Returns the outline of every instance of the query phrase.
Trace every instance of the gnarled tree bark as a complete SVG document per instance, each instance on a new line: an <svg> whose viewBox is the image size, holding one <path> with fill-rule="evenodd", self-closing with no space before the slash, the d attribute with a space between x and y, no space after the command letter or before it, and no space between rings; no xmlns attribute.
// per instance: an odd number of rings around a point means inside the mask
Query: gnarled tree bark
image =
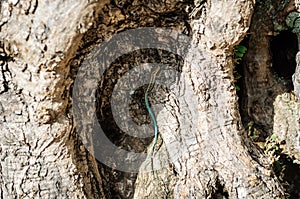
<svg viewBox="0 0 300 199"><path fill-rule="evenodd" d="M236 93L234 87L232 56L227 52L233 52L233 46L237 44L246 33L252 13L253 3L249 1L243 3L234 1L220 2L210 1L196 7L191 13L204 12L201 18L192 19L193 41L199 51L191 53L193 58L190 65L184 65L182 76L188 76L188 81L180 82L182 89L188 84L193 85L192 93L197 93L198 99L198 107L189 106L191 93L186 92L179 100L177 110L188 111L196 111L196 113L190 113L188 118L195 118L195 115L199 115L199 120L190 120L190 125L186 125L186 121L177 114L179 126L183 127L178 133L187 145L188 151L174 163L176 174L174 193L174 198L202 198L211 197L219 183L225 188L231 198L242 198L246 197L259 198L274 198L283 196L283 190L267 165L262 162L264 158L257 160L253 159L245 146L237 102ZM159 193L164 193L165 187L161 186L154 180L159 173L152 173L147 176L143 175L138 177L138 190L147 190L140 192L136 192L135 198L150 198L157 197ZM175 132L161 132L163 138L168 133ZM171 191L173 185L166 189ZM221 18L218 13L224 13ZM204 27L201 33L199 27ZM165 184L162 178L160 184ZM152 189L156 184L156 189ZM180 78L186 80L187 78Z"/></svg>
<svg viewBox="0 0 300 199"><path fill-rule="evenodd" d="M264 154L255 147L245 135L238 107L238 100L234 84L233 48L244 38L248 31L255 4L252 0L234 0L220 1L214 0L192 1L141 1L136 0L108 1L62 1L42 2L35 0L5 0L1 2L0 35L1 40L0 99L1 136L0 143L1 160L0 167L0 194L2 198L114 198L211 198L216 196L234 198L284 198L284 191ZM169 162L168 166L146 173L152 160L143 163L138 174L119 171L96 160L85 147L77 133L80 129L76 125L72 113L71 89L81 62L92 49L121 31L147 26L160 26L176 30L191 37L191 49L188 53L187 60L182 61L160 49L154 52L144 51L134 51L131 58L126 56L112 64L106 72L106 76L101 80L96 94L97 116L104 130L113 143L129 150L135 149L141 153L152 140L141 141L137 139L127 138L113 122L113 115L109 113L111 97L116 82L135 64L160 61L166 64L179 64L180 71L176 88L169 93L159 112L155 112L160 132L160 137L155 148L156 164ZM265 68L256 69L250 66L245 69L246 79L245 87L250 97L245 103L249 114L260 119L262 115L248 109L256 102L255 90L249 82L254 81L247 72L262 73L267 76L271 73ZM179 139L180 147L170 148L167 141L171 136ZM134 117L141 123L149 123L150 118L145 119L137 113ZM154 53L153 57L143 58L146 53ZM81 93L86 94L89 88L82 87ZM265 119L268 127L272 126L273 122ZM145 108L138 111L147 116ZM171 156L179 150L180 156ZM156 101L150 95L150 103ZM258 84L258 89L266 88ZM256 50L251 46L249 52ZM261 2L257 7L266 5ZM285 9L284 13L288 13L290 9ZM95 143L99 140L88 140ZM94 111L87 108L86 112Z"/></svg>
<svg viewBox="0 0 300 199"><path fill-rule="evenodd" d="M1 109L0 144L1 159L0 168L0 198L102 198L103 194L100 177L95 160L87 152L84 147L80 147L80 143L77 135L74 131L74 126L70 110L70 67L68 63L75 53L84 32L88 29L95 19L95 12L101 8L101 3L88 3L84 1L39 1L35 0L9 1L1 1L0 31L1 55L1 84L0 105Z"/></svg>

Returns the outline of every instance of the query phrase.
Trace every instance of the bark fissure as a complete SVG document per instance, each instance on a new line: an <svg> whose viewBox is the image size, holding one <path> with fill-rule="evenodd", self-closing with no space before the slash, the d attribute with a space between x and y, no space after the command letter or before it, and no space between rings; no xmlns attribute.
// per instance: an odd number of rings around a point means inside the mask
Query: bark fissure
<svg viewBox="0 0 300 199"><path fill-rule="evenodd" d="M224 197L233 198L276 198L283 197L282 188L269 166L269 162L259 150L247 148L251 145L245 136L238 109L236 92L234 86L232 55L233 47L242 40L248 30L255 1L249 0L237 1L233 0L221 1L217 0L191 1L158 1L148 0L141 2L137 0L103 1L64 1L56 0L51 2L32 0L13 1L5 0L0 3L1 8L0 21L1 54L0 93L0 160L0 196L4 198L74 198L111 198L115 196L123 198L210 198L223 191ZM113 117L110 102L115 85L125 73L133 69L132 64L151 63L159 60L161 64L171 64L179 74L169 89L157 86L149 95L150 102L157 118L160 135L154 150L155 158L142 164L136 181L136 174L122 172L96 163L95 159L84 146L87 142L96 146L99 141L88 136L82 141L77 131L82 131L72 116L71 84L77 77L80 63L91 49L114 35L124 30L145 26L159 26L171 28L192 37L191 50L185 60L157 49L155 53L131 51L142 59L123 56L124 61L116 62L110 66L101 80L91 79L99 88L96 93L98 118L107 136L116 145L130 151L144 152L149 140L136 139L126 135L118 129ZM254 47L254 42L261 42L269 48L269 38L255 29L271 30L270 26L263 23L251 26L254 33L249 47L255 54L258 63L249 63L245 70L245 86L250 97L246 100L247 113L258 120L263 119L269 129L273 121L265 117L274 109L260 110L256 102L270 103L270 99L258 99L260 95L255 90L273 89L272 85L264 79L271 79L269 67L259 67L262 63L266 65L271 61L265 49L259 56L259 49ZM135 122L142 124L151 122L142 101L145 88L142 87L133 92L135 97L130 105ZM277 5L274 16L286 15L295 5L285 3ZM250 84L254 81L248 74L260 74L255 87ZM95 92L84 85L81 88L84 96ZM143 173L144 168L154 168L153 172ZM80 104L85 112L91 112L90 108ZM88 132L90 127L88 121L83 130ZM266 111L266 115L262 117L261 111ZM134 46L125 46L129 49L135 49ZM144 40L151 40L152 34ZM120 157L129 161L130 157ZM159 170L160 165L167 165ZM119 43L115 48L123 46ZM150 58L143 54L151 54ZM119 109L121 115L125 111ZM279 86L280 91L285 89Z"/></svg>
<svg viewBox="0 0 300 199"><path fill-rule="evenodd" d="M78 150L79 146L74 146L75 134L72 119L67 113L71 81L69 77L69 67L68 63L77 48L82 33L86 31L90 22L94 21L93 10L97 10L95 6L101 7L101 3L97 4L92 3L64 1L54 1L50 3L25 0L23 1L1 1L1 30L0 35L3 46L1 53L5 52L5 57L12 58L1 60L2 87L0 97L2 106L1 117L1 180L0 191L3 198L55 198L82 197L86 196L96 198L101 196L101 185L96 188L100 190L93 194L92 190L96 191L95 187L88 187L92 182L93 178L98 178L98 182L101 182L97 171L92 166L94 159L89 162L74 158L75 148L83 154L88 153L84 149ZM93 172L98 175L90 177ZM76 157L85 157L79 155Z"/></svg>
<svg viewBox="0 0 300 199"><path fill-rule="evenodd" d="M194 35L195 43L200 45L195 48L201 50L192 52L191 67L185 66L181 75L181 88L187 88L188 85L192 85L193 89L192 91L183 90L185 94L179 99L179 112L186 114L183 118L179 114L177 122L179 122L182 144L187 143L187 151L177 160L174 163L178 179L174 191L174 198L202 198L211 197L216 190L217 182L220 177L231 198L258 197L282 197L284 193L279 183L271 174L272 172L269 167L261 162L256 162L252 158L245 146L241 136L243 132L237 106L237 98L235 92L231 58L226 55L226 51L231 49L226 44L232 47L236 42L240 41L247 27L243 28L239 30L239 37L230 38L227 34L222 35L226 28L226 19L222 20L208 11L221 8L216 6L215 2L208 2L207 11L208 9L207 18L194 21L195 32L199 31L198 27L204 22L205 26L204 34ZM195 92L198 97L198 107L189 107L191 97ZM239 14L232 10L226 12L235 13L231 19L239 18L235 16ZM224 10L226 10L226 6L232 6L230 1L228 4L222 4ZM194 118L195 122L184 120L187 118ZM210 26L210 23L215 23L218 19L217 26ZM250 4L241 6L241 8L247 9ZM186 127L191 122L193 129ZM196 110L196 113L191 113L190 110ZM170 133L162 131L162 135ZM233 168L241 168L238 171ZM245 19L244 25L248 24ZM210 48L215 50L211 51Z"/></svg>

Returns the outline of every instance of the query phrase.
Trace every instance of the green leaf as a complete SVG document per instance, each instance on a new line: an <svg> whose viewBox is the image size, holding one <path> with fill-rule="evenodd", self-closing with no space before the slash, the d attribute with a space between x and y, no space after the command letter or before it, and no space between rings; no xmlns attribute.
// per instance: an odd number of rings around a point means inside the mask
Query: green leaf
<svg viewBox="0 0 300 199"><path fill-rule="evenodd" d="M236 51L235 54L236 57L238 57L242 58L244 55L245 54L238 51Z"/></svg>
<svg viewBox="0 0 300 199"><path fill-rule="evenodd" d="M236 50L241 53L245 54L247 50L247 48L246 47L242 45L238 45L237 47L236 45Z"/></svg>
<svg viewBox="0 0 300 199"><path fill-rule="evenodd" d="M240 87L236 85L235 86L236 91L240 91Z"/></svg>
<svg viewBox="0 0 300 199"><path fill-rule="evenodd" d="M272 141L275 141L277 138L278 137L274 134L272 134L270 138Z"/></svg>

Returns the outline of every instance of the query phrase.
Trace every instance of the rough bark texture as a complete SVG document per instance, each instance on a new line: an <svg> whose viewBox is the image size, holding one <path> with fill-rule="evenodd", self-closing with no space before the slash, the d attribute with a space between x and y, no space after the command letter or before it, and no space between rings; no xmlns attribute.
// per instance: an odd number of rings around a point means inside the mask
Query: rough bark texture
<svg viewBox="0 0 300 199"><path fill-rule="evenodd" d="M283 153L287 154L297 160L294 162L300 163L300 136L299 129L300 131L299 122L300 112L299 114L300 105L292 94L286 93L277 97L274 106L275 113L274 120L274 132L273 134L277 137L273 137L277 143L281 144L281 148L283 149Z"/></svg>
<svg viewBox="0 0 300 199"><path fill-rule="evenodd" d="M180 88L186 88L191 84L193 89L184 93L183 97L179 98L177 103L171 104L176 116L175 120L181 128L175 128L170 132L161 130L162 137L168 137L168 133L177 134L181 137L183 149L186 143L188 151L175 162L174 167L176 175L176 181L173 198L210 198L217 192L217 187L221 185L230 198L278 198L283 197L283 191L281 186L266 163L261 154L254 149L253 154L256 158L252 158L244 144L243 132L237 106L237 99L233 83L234 81L232 60L229 53L236 44L240 41L247 30L252 11L253 2L247 1L242 2L230 1L223 2L208 1L197 5L192 12L198 17L190 16L193 32L193 45L197 46L198 51L191 52L191 65L184 65L181 76ZM158 171L147 175L142 174L138 178L137 189L146 191L136 192L135 198L156 198L157 194L173 189L158 185L156 176L162 171ZM192 106L193 93L197 93L197 107ZM166 121L161 118L172 118L168 115L158 116L162 126ZM178 113L184 111L186 118L200 118L188 121Z"/></svg>
<svg viewBox="0 0 300 199"><path fill-rule="evenodd" d="M256 5L249 32L249 34L244 41L244 45L247 45L248 49L242 65L243 69L243 81L241 99L241 113L245 124L254 124L255 128L254 136L256 141L263 141L268 140L267 144L264 146L268 153L277 154L272 157L275 170L277 174L280 173L280 178L287 191L291 194L291 198L299 198L299 193L298 188L297 181L299 181L299 165L292 163L298 155L298 119L297 101L294 95L298 96L299 90L298 75L299 67L295 64L299 65L299 56L296 63L296 54L299 50L299 1L258 1ZM293 89L293 85L295 95L290 93ZM292 77L296 67L296 74ZM291 185L285 185L287 181ZM276 146L272 145L276 142Z"/></svg>
<svg viewBox="0 0 300 199"><path fill-rule="evenodd" d="M101 3L95 3L83 1L40 1L34 0L12 1L1 1L0 31L1 55L1 93L0 98L1 116L0 139L1 145L0 150L1 154L0 173L0 198L96 198L102 196L102 187L95 160L88 155L84 147L80 147L80 142L75 133L70 110L70 88L69 67L68 63L76 51L78 45L83 33L88 29L94 20L97 8L101 8Z"/></svg>
<svg viewBox="0 0 300 199"><path fill-rule="evenodd" d="M300 87L299 89L300 81L300 52L298 52L296 56L296 69L293 78L294 93L285 93L276 97L274 104L274 124L273 133L276 137L276 143L280 144L280 146L283 150L283 153L285 153L294 159L300 165L300 140L299 113L299 107ZM291 28L293 33L297 34L299 44L300 32L300 20L299 22L300 10L298 6L296 11L289 14L286 20L287 25Z"/></svg>
<svg viewBox="0 0 300 199"><path fill-rule="evenodd" d="M248 35L246 39L248 50L244 58L243 71L243 83L242 94L241 113L246 124L251 121L254 121L258 129L263 132L261 136L265 138L272 134L274 110L273 103L278 95L292 90L292 81L291 77L295 69L295 55L297 52L297 39L296 41L292 39L293 34L289 34L284 37L286 40L280 42L275 46L275 50L273 52L273 41L286 30L290 30L291 27L287 27L285 20L289 13L295 9L295 1L269 1L258 1L256 5ZM279 60L281 62L274 62L274 60Z"/></svg>
<svg viewBox="0 0 300 199"><path fill-rule="evenodd" d="M241 198L283 198L284 192L264 155L245 138L240 116L234 83L232 54L234 46L242 40L250 25L254 4L251 0L232 0L176 1L130 0L90 2L82 1L71 1L1 0L0 30L0 117L1 121L0 134L0 197L5 198L189 198L207 198L218 197ZM144 151L151 140L134 139L125 135L114 123L110 108L111 95L118 79L134 65L157 61L177 67L180 72L179 89L167 94L164 102L160 102L155 94L149 93L151 104L160 103L160 111L156 112L160 134L158 142L159 161L163 163L170 162L167 167L147 173L142 172L149 164L142 165L140 174L122 172L106 166L100 162L97 168L95 158L89 154L78 137L72 116L70 90L81 62L93 48L113 35L127 29L147 26L159 26L174 29L192 37L192 49L198 49L189 53L189 63L182 63L181 59L162 50L133 52L131 57L122 57L110 66L101 80L96 94L97 116L106 134L114 144L129 150ZM250 28L252 35L247 56L255 56L255 62L250 62L245 71L245 89L249 98L245 101L247 114L266 125L268 131L274 122L269 118L273 110L257 107L260 103L272 103L278 93L286 90L285 86L274 84L275 79L268 68L270 59L267 49L269 42L266 34L271 28L258 18L263 16L270 21L267 5L270 1L256 5L259 13L252 19L258 22ZM164 141L173 136L180 138L182 148L186 148L182 155L175 158L170 155L174 153ZM150 123L150 119L145 108L138 108L132 111L133 117L139 124ZM274 5L276 14L284 15L292 11L285 1L282 8L278 5ZM142 89L137 92L134 106L144 106L139 100L144 93ZM261 93L276 89L270 100ZM255 48L255 42L266 46L263 50ZM81 90L83 94L90 88L85 88ZM158 90L158 96L165 90Z"/></svg>

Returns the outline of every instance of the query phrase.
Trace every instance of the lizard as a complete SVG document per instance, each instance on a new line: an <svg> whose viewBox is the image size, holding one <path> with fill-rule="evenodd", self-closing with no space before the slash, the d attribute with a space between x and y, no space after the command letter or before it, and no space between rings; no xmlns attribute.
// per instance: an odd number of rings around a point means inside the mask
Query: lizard
<svg viewBox="0 0 300 199"><path fill-rule="evenodd" d="M152 110L151 109L150 104L148 98L148 92L153 88L152 85L154 85L155 78L157 74L160 69L159 65L158 67L155 68L151 75L150 80L150 81L144 95L145 103L147 110L150 116L152 121L153 121L154 129L154 138L151 145L150 150L147 155L146 160L146 162L151 155L152 154L157 141L158 135L158 128L156 119L154 114Z"/></svg>

